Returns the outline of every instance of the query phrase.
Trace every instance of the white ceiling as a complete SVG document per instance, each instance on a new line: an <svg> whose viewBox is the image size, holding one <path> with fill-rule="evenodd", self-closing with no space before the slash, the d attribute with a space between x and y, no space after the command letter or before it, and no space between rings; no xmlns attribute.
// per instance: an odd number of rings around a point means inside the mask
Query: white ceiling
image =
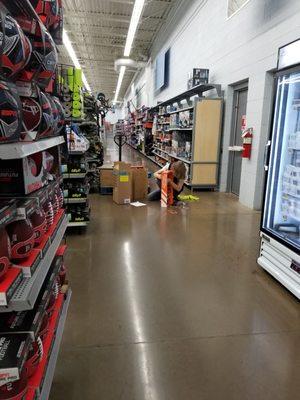
<svg viewBox="0 0 300 400"><path fill-rule="evenodd" d="M67 32L93 92L104 92L107 98L112 99L116 88L118 74L114 69L114 61L118 58L122 57L134 2L129 0L64 0L64 27ZM157 33L165 21L176 0L147 0L143 13L133 45L130 57L139 61L144 61L148 59L149 51ZM125 74L119 98L123 97L133 77L134 72L127 70ZM70 59L65 49L60 47L60 63L72 64Z"/></svg>

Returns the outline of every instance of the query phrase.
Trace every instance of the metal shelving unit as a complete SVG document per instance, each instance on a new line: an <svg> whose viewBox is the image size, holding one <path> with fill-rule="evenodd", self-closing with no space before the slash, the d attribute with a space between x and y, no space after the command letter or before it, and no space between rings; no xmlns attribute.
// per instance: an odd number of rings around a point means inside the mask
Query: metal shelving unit
<svg viewBox="0 0 300 400"><path fill-rule="evenodd" d="M193 128L194 127L185 127L187 128L180 127L170 126L168 130L166 131L187 131L191 130L192 132Z"/></svg>
<svg viewBox="0 0 300 400"><path fill-rule="evenodd" d="M172 111L171 111L168 113L169 115L178 113L180 112L192 110L194 107L192 106L190 107L186 107Z"/></svg>
<svg viewBox="0 0 300 400"><path fill-rule="evenodd" d="M175 147L167 146L166 150L161 149L155 145L154 154L164 160L168 157L179 160L185 163L188 171L189 180L185 183L192 188L201 188L212 189L217 188L219 177L220 153L222 114L222 105L223 101L222 96L221 85L215 84L204 84L195 87L161 103L150 110L158 116L168 116L186 111L190 111L189 121L190 126L184 127L179 125L178 121L171 120L170 125L167 130L160 130L162 123L158 121L155 126L157 128L154 134L154 145L165 142L165 138L164 134L167 134L167 141L176 140L179 146L183 151L178 151L179 154L184 154L184 149L188 149L185 157L175 154ZM217 92L217 97L204 97L204 93L213 89ZM189 143L188 147L185 145Z"/></svg>
<svg viewBox="0 0 300 400"><path fill-rule="evenodd" d="M59 351L64 329L65 323L72 294L71 288L69 289L63 307L59 321L56 331L55 338L48 364L47 368L40 397L40 400L48 400L49 398L51 388L52 384Z"/></svg>
<svg viewBox="0 0 300 400"><path fill-rule="evenodd" d="M166 154L171 157L182 161L187 164L191 164L192 163L191 161L184 158L176 155L172 153L170 153L164 150L160 149L157 147L155 147L156 149L157 150L161 152ZM168 160L167 158L161 157L161 155L154 152L153 153L164 159Z"/></svg>
<svg viewBox="0 0 300 400"><path fill-rule="evenodd" d="M4 144L1 144L0 149L0 159L4 160L17 159L24 158L35 153L46 150L64 143L64 139L63 136L59 136L51 138L44 139L34 142L20 142Z"/></svg>
<svg viewBox="0 0 300 400"><path fill-rule="evenodd" d="M67 226L67 217L65 216L60 224L59 228L57 230L55 237L32 277L23 279L23 280L16 290L8 306L0 306L0 312L23 311L32 309L34 306L48 272L51 266L53 260L55 256L57 250L62 240L66 230Z"/></svg>

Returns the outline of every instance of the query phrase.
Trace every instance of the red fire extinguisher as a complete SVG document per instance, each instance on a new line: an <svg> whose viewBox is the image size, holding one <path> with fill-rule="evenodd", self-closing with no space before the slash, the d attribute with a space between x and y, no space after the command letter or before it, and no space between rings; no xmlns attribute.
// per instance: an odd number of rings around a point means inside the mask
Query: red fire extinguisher
<svg viewBox="0 0 300 400"><path fill-rule="evenodd" d="M244 131L242 135L243 143L243 148L242 157L250 159L251 157L252 142L253 136L253 128L248 128L248 129Z"/></svg>

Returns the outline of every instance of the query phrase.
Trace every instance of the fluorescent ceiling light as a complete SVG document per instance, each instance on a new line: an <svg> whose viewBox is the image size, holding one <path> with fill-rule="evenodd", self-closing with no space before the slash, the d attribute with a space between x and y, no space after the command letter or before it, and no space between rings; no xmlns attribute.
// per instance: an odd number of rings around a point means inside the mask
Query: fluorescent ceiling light
<svg viewBox="0 0 300 400"><path fill-rule="evenodd" d="M129 29L127 35L125 47L124 52L124 56L129 58L132 47L132 46L137 29L143 9L145 2L145 0L135 0L134 6L130 22ZM126 68L125 66L122 66L120 70L118 79L117 86L114 99L114 103L116 103L118 98L122 83L124 75Z"/></svg>
<svg viewBox="0 0 300 400"><path fill-rule="evenodd" d="M63 31L63 42L68 53L76 69L77 68L82 69L71 42L65 29ZM84 74L82 70L82 80L87 91L91 92L91 89Z"/></svg>
<svg viewBox="0 0 300 400"><path fill-rule="evenodd" d="M127 67L123 66L120 69L120 71L118 79L117 86L115 94L114 101L112 102L116 103L118 98L121 87L125 72L126 68Z"/></svg>
<svg viewBox="0 0 300 400"><path fill-rule="evenodd" d="M131 50L133 42L135 35L144 6L145 0L135 0L135 2L128 32L124 51L124 56L129 58Z"/></svg>

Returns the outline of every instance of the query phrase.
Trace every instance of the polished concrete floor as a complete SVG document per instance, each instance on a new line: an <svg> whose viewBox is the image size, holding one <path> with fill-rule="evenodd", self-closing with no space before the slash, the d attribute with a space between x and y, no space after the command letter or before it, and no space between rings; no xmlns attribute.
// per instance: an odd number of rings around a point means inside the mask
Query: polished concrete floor
<svg viewBox="0 0 300 400"><path fill-rule="evenodd" d="M160 208L159 203L140 208L114 205L110 196L92 195L93 219L86 233L68 236L69 249L67 259L73 295L51 394L51 400L276 400L300 399L300 303L256 264L259 241L259 226L260 214L244 207L228 194L201 192L199 202L171 212ZM126 160L136 160L139 156L132 150L126 149ZM107 158L116 159L115 150L110 143Z"/></svg>

